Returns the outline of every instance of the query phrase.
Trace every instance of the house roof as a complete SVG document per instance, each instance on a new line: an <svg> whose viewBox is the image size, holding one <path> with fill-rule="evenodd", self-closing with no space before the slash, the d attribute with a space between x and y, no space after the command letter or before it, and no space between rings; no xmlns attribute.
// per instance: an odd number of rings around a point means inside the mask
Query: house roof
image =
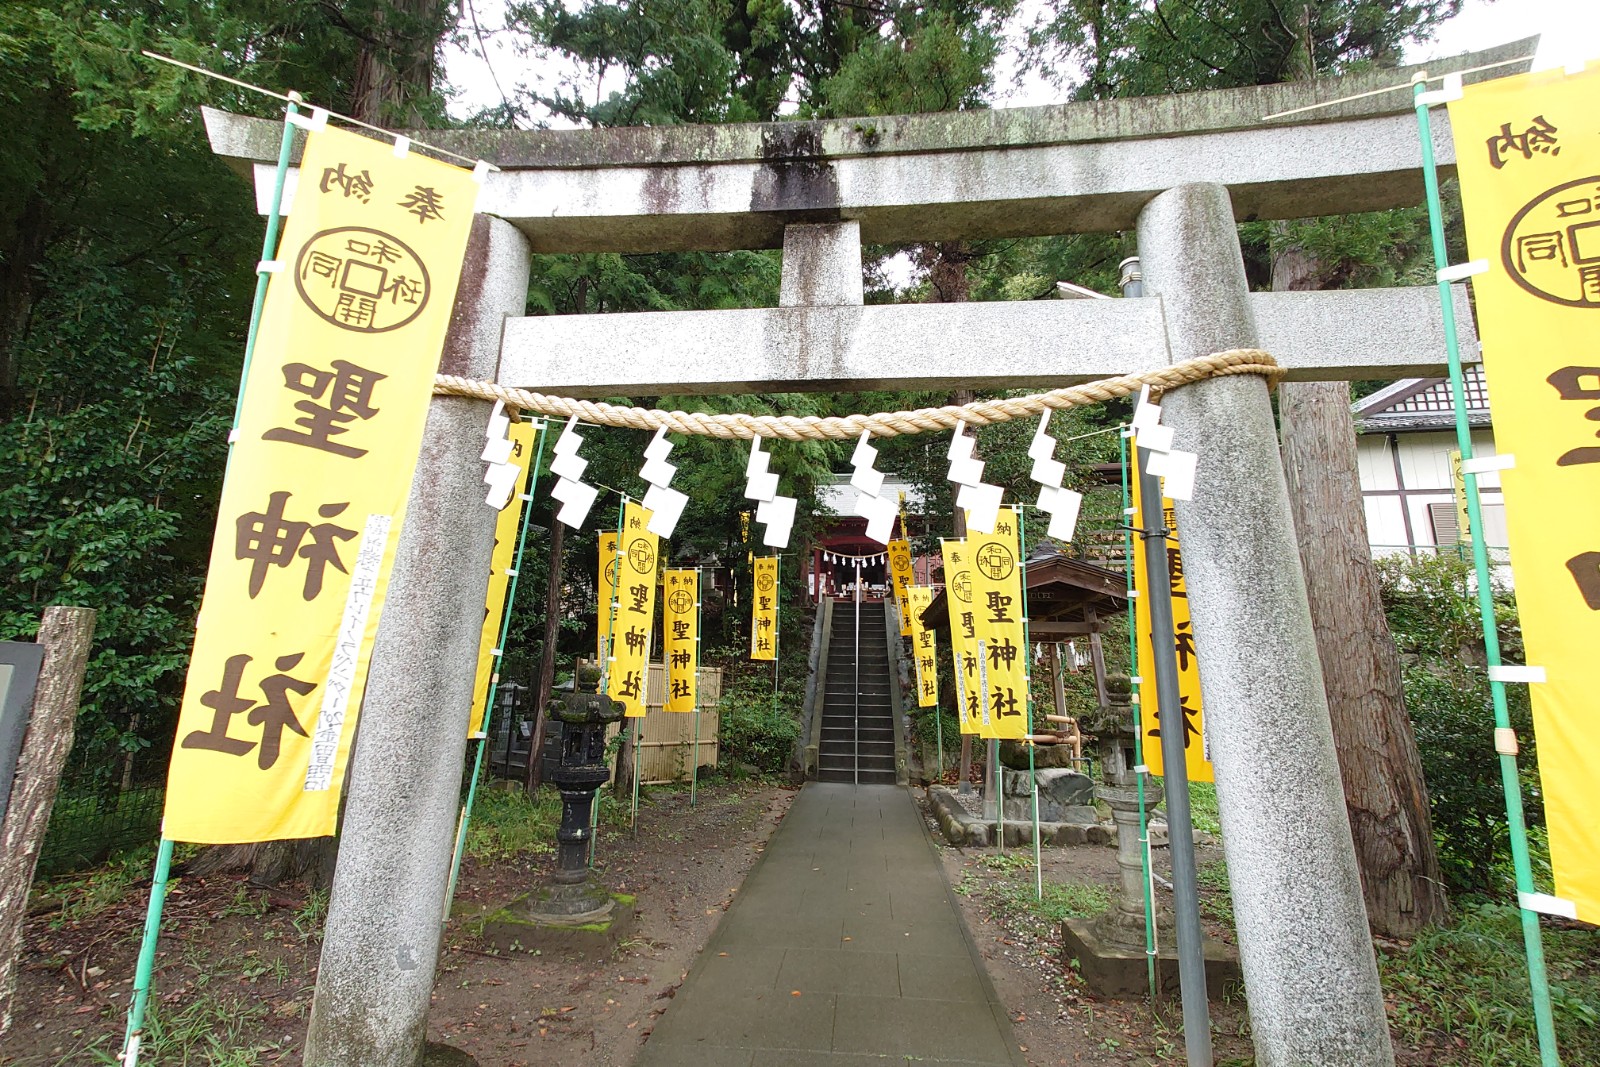
<svg viewBox="0 0 1600 1067"><path fill-rule="evenodd" d="M1127 589L1125 575L1069 557L1054 545L1044 544L1036 547L1024 566L1031 638L1035 640L1057 640L1098 631L1127 606ZM945 600L948 587L937 594L923 616L924 624L933 630L949 630L949 615Z"/></svg>
<svg viewBox="0 0 1600 1067"><path fill-rule="evenodd" d="M1449 380L1442 377L1401 379L1353 404L1351 408L1358 432L1363 434L1451 429L1455 425ZM1486 385L1481 364L1472 364L1462 368L1469 426L1486 427L1491 424Z"/></svg>

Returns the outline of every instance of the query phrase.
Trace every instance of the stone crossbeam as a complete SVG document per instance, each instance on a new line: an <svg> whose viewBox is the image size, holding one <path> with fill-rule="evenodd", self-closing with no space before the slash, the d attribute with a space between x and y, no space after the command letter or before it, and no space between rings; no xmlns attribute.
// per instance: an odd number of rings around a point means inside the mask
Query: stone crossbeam
<svg viewBox="0 0 1600 1067"><path fill-rule="evenodd" d="M868 245L1132 229L1141 207L1163 190L1187 182L1225 185L1239 220L1295 218L1415 205L1422 200L1420 155L1409 93L1403 90L1340 105L1305 116L1262 123L1267 113L1407 82L1414 67L1319 81L1161 97L916 116L634 130L534 131L419 131L419 137L501 165L487 180L478 207L519 227L535 252L645 252L779 248L786 223L856 220ZM273 122L206 109L205 119L215 152L255 179L260 205L270 193L279 126ZM1533 53L1531 41L1429 64L1430 74ZM1447 170L1455 159L1446 115L1434 118L1435 154Z"/></svg>
<svg viewBox="0 0 1600 1067"><path fill-rule="evenodd" d="M501 384L579 397L805 391L969 388L1049 388L1162 367L1169 363L1160 300L1047 301L841 306L515 318L507 321L499 380ZM1437 293L1432 287L1251 294L1249 301L1262 344L1296 380L1362 379L1443 374L1445 349ZM1457 292L1457 313L1467 351L1473 349L1465 292Z"/></svg>

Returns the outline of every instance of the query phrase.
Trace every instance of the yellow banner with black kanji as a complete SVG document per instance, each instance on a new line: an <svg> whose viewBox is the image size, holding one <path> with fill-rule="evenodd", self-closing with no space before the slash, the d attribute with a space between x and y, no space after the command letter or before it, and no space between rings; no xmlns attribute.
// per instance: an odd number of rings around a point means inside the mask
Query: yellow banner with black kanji
<svg viewBox="0 0 1600 1067"><path fill-rule="evenodd" d="M1167 570L1170 583L1179 705L1185 728L1184 744L1188 777L1191 781L1215 781L1205 738L1200 670L1176 530L1173 502L1163 499L1164 519L1169 535L1166 541ZM1159 716L1159 693L1155 676L1148 573L1143 545L1136 536L1134 573L1137 652L1140 681L1140 719L1143 757L1152 774L1163 774ZM1145 528L1138 476L1131 478L1134 509L1132 524L1136 530Z"/></svg>
<svg viewBox="0 0 1600 1067"><path fill-rule="evenodd" d="M923 616L932 603L933 591L931 587L921 586L910 586L907 590L907 601L910 620L913 651L913 659L918 697L917 704L923 707L936 706L938 702L937 653L936 632L924 625Z"/></svg>
<svg viewBox="0 0 1600 1067"><path fill-rule="evenodd" d="M890 576L895 600L898 608L901 625L900 634L904 636L911 634L911 625L909 607L907 600L907 591L914 580L911 549L908 541L903 539L889 541L887 548Z"/></svg>
<svg viewBox="0 0 1600 1067"><path fill-rule="evenodd" d="M985 736L1003 739L1021 739L1029 733L1028 658L1024 630L1021 560L1019 550L1019 526L1015 508L1001 508L992 533L985 534L969 529L967 542L971 556L970 570L975 627L974 649L979 673L979 688L984 696Z"/></svg>
<svg viewBox="0 0 1600 1067"><path fill-rule="evenodd" d="M777 656L779 593L778 556L754 558L753 565L753 581L751 643L750 659L755 660L775 660Z"/></svg>
<svg viewBox="0 0 1600 1067"><path fill-rule="evenodd" d="M667 667L667 691L664 711L678 713L693 712L696 708L699 640L699 571L695 569L670 569L665 572L663 606L663 652Z"/></svg>
<svg viewBox="0 0 1600 1067"><path fill-rule="evenodd" d="M218 844L322 836L334 833L344 773L442 345L453 305L478 190L470 172L412 153L398 159L391 144L328 128L308 134L298 190L277 254L282 270L271 274L252 362L246 376L169 772L163 833L174 840Z"/></svg>
<svg viewBox="0 0 1600 1067"><path fill-rule="evenodd" d="M947 607L949 615L954 672L958 692L954 693L961 733L983 735L986 718L985 704L979 682L978 664L974 642L976 636L975 613L972 603L972 585L966 543L958 539L948 539L941 542Z"/></svg>
<svg viewBox="0 0 1600 1067"><path fill-rule="evenodd" d="M598 533L597 542L597 591L596 662L604 667L608 663L616 614L616 576L620 563L617 550L618 536L614 530Z"/></svg>
<svg viewBox="0 0 1600 1067"><path fill-rule="evenodd" d="M519 471L512 496L497 518L484 622L481 634L468 734L469 739L483 737L486 707L491 684L498 681L498 666L501 656L500 640L516 546L520 530L530 472L535 425L530 419L510 425L508 436L512 444L511 462L518 466Z"/></svg>
<svg viewBox="0 0 1600 1067"><path fill-rule="evenodd" d="M607 694L623 704L625 717L643 717L646 713L648 660L653 630L659 545L658 536L646 529L652 513L637 502L629 501L624 506L617 558L614 620L607 688Z"/></svg>
<svg viewBox="0 0 1600 1067"><path fill-rule="evenodd" d="M1470 258L1487 261L1488 271L1472 277L1497 454L1515 459L1500 475L1526 663L1544 674L1529 684L1555 893L1576 918L1600 924L1600 714L1600 686L1594 666L1600 643L1600 413L1600 119L1600 62L1579 73L1539 72L1465 87L1463 98L1449 104Z"/></svg>

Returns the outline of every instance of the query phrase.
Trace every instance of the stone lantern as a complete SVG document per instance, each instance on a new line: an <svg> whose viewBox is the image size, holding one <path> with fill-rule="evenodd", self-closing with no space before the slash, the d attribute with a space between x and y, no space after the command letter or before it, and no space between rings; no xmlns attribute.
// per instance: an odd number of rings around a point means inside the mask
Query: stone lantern
<svg viewBox="0 0 1600 1067"><path fill-rule="evenodd" d="M559 847L558 865L548 889L530 899L532 913L558 920L592 922L610 911L614 903L612 897L589 877L587 854L591 836L590 815L596 791L610 778L605 756L607 727L623 717L623 704L603 694L573 693L551 697L549 716L563 726L559 765L551 770L550 780L559 790L562 800L562 816L557 835Z"/></svg>
<svg viewBox="0 0 1600 1067"><path fill-rule="evenodd" d="M1096 797L1109 805L1118 833L1117 859L1120 877L1120 891L1113 907L1094 921L1095 932L1102 942L1123 947L1135 947L1142 953L1145 943L1143 847L1140 841L1138 786L1139 772L1135 771L1135 735L1133 730L1130 679L1122 674L1106 678L1107 704L1096 717L1092 727L1100 739L1100 759L1103 781L1095 790ZM1145 802L1147 815L1152 814L1163 798L1159 790L1149 788L1148 775ZM1146 689L1153 696L1153 686Z"/></svg>
<svg viewBox="0 0 1600 1067"><path fill-rule="evenodd" d="M609 953L634 922L633 897L613 893L592 877L589 867L590 817L596 792L610 778L606 758L608 727L623 718L623 704L605 695L592 693L551 693L548 717L562 725L559 762L548 769L547 780L558 788L562 801L562 816L557 834L559 863L547 882L498 910L487 913L470 925L504 952L555 949Z"/></svg>

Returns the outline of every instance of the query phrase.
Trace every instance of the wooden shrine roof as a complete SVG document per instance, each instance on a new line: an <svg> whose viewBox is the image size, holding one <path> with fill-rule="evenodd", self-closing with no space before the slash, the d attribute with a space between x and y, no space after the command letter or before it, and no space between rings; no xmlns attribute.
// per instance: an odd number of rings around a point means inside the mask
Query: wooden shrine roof
<svg viewBox="0 0 1600 1067"><path fill-rule="evenodd" d="M1035 640L1059 640L1103 630L1109 618L1125 610L1127 602L1126 581L1122 573L1071 558L1057 550L1049 549L1042 553L1037 550L1025 563L1030 639ZM940 590L923 616L924 624L933 630L948 631L949 621L945 590Z"/></svg>

